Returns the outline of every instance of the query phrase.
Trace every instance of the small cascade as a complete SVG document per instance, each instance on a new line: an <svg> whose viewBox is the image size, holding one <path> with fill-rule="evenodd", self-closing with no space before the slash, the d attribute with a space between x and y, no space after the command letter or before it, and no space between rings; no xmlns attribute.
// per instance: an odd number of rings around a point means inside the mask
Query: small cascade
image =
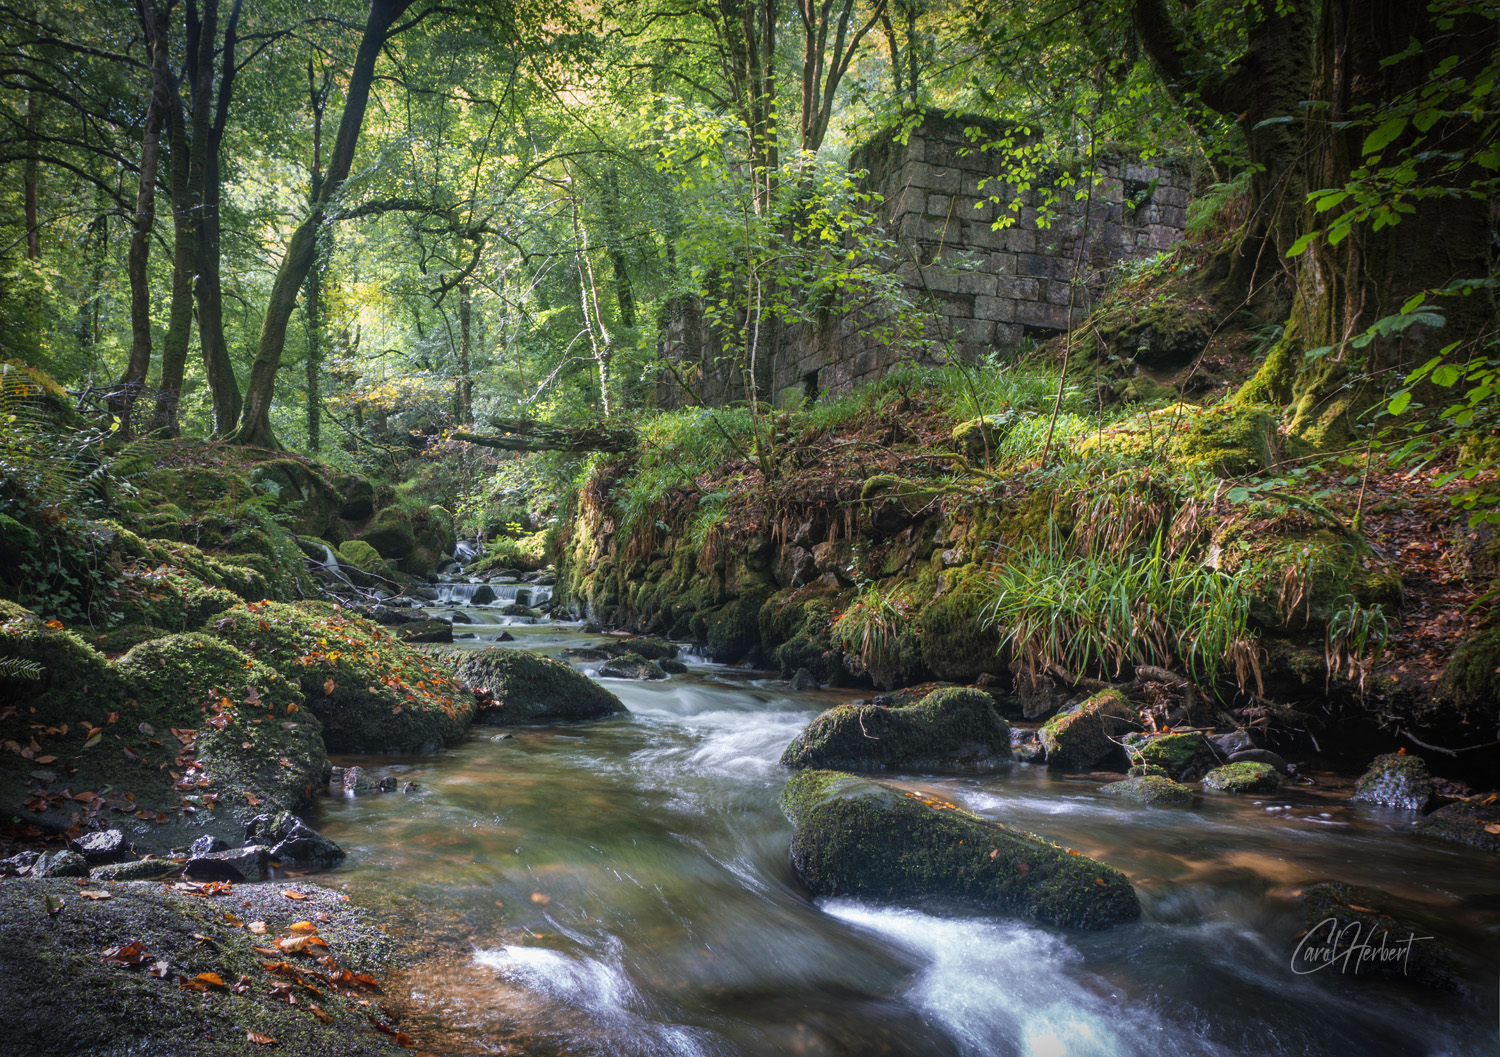
<svg viewBox="0 0 1500 1057"><path fill-rule="evenodd" d="M325 556L321 566L327 571L336 575L342 575L340 572L338 559L332 548L325 544L323 548Z"/></svg>
<svg viewBox="0 0 1500 1057"><path fill-rule="evenodd" d="M535 607L545 604L553 597L553 587L523 584L443 583L435 585L438 603L443 605L504 607L513 604Z"/></svg>

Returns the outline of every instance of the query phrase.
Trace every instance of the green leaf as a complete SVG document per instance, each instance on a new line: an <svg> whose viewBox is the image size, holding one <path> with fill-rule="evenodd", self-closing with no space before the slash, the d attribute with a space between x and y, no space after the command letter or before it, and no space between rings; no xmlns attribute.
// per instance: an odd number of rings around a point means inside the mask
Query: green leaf
<svg viewBox="0 0 1500 1057"><path fill-rule="evenodd" d="M1388 412L1393 415L1398 415L1402 413L1410 403L1412 394L1408 391L1403 391L1398 393L1392 398L1387 407Z"/></svg>
<svg viewBox="0 0 1500 1057"><path fill-rule="evenodd" d="M1367 136L1362 149L1363 155L1370 155L1378 152L1395 140L1407 128L1408 120L1407 116L1394 116L1388 118L1379 125Z"/></svg>
<svg viewBox="0 0 1500 1057"><path fill-rule="evenodd" d="M1304 235L1298 239L1294 243L1287 252L1286 257L1291 258L1299 256L1306 251L1313 241L1321 233L1315 230Z"/></svg>
<svg viewBox="0 0 1500 1057"><path fill-rule="evenodd" d="M1432 371L1432 381L1439 386L1450 387L1458 381L1462 373L1458 367L1451 364L1446 364Z"/></svg>

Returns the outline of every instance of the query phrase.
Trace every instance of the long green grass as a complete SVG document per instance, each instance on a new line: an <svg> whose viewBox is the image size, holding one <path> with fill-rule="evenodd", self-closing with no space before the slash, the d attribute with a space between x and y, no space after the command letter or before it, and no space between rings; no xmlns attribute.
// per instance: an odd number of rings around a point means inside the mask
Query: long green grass
<svg viewBox="0 0 1500 1057"><path fill-rule="evenodd" d="M663 413L642 420L640 427L639 455L616 497L624 529L629 529L654 519L663 500L672 489L693 485L697 478L727 465L750 449L752 424L747 408L731 408L710 410L697 408Z"/></svg>
<svg viewBox="0 0 1500 1057"><path fill-rule="evenodd" d="M1184 555L1169 556L1159 535L1151 548L1127 553L1070 554L1054 533L1047 545L1033 543L1004 555L988 574L982 620L1000 630L1023 668L1033 674L1055 665L1075 674L1117 676L1124 667L1145 664L1169 669L1180 665L1198 684L1211 685L1227 672L1244 688L1259 685L1258 648L1248 626L1250 599L1245 585Z"/></svg>

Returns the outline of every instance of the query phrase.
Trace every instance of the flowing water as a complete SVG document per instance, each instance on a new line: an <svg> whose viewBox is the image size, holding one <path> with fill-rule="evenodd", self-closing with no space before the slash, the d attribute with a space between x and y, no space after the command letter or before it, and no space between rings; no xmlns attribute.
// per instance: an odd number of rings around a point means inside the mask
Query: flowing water
<svg viewBox="0 0 1500 1057"><path fill-rule="evenodd" d="M1195 808L1142 808L1097 795L1098 778L1057 776L1027 764L982 777L889 776L1103 859L1130 874L1145 906L1140 923L1096 933L1063 931L947 905L894 906L808 898L788 863L789 826L775 804L786 775L776 762L786 743L820 710L857 695L830 691L794 693L782 683L734 669L697 664L663 683L609 682L631 714L595 724L521 729L475 728L462 745L431 758L342 758L419 784L419 792L326 801L317 825L350 853L346 865L324 879L398 911L410 932L434 937L433 956L399 981L425 1013L416 1030L434 1052L596 1055L1211 1055L1500 1054L1496 994L1500 954L1500 877L1491 858L1415 838L1406 815L1347 807L1342 797L1295 789L1270 799L1201 798ZM1467 993L1458 999L1291 968L1301 886L1326 877L1383 889L1459 951ZM519 646L549 651L588 640L576 628L510 625ZM471 610L475 631L492 636L502 629Z"/></svg>

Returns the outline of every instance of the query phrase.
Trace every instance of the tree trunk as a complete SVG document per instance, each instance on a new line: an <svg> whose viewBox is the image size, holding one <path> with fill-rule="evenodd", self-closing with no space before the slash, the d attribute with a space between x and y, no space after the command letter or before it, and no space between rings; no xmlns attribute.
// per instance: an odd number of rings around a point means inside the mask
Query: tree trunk
<svg viewBox="0 0 1500 1057"><path fill-rule="evenodd" d="M26 259L36 261L41 259L38 207L38 164L35 156L28 156L23 165L23 202L26 248ZM33 136L38 131L40 115L34 93L28 92L25 125L27 133Z"/></svg>
<svg viewBox="0 0 1500 1057"><path fill-rule="evenodd" d="M483 435L460 432L451 435L453 439L496 449L515 451L618 452L630 450L638 442L634 430L618 427L571 427L548 424L528 419L492 419L489 423L499 435Z"/></svg>
<svg viewBox="0 0 1500 1057"><path fill-rule="evenodd" d="M270 292L239 426L233 437L237 443L270 448L278 446L270 427L269 412L274 396L275 380L284 349L287 327L301 287L315 258L318 229L324 218L328 201L341 187L351 167L374 76L376 62L396 19L409 7L412 0L373 0L351 74L337 137L319 197L308 216L294 231Z"/></svg>
<svg viewBox="0 0 1500 1057"><path fill-rule="evenodd" d="M1415 326L1355 349L1348 343L1380 318L1397 312L1411 295L1489 273L1490 204L1462 195L1412 200L1416 211L1377 232L1370 223L1358 225L1336 246L1320 238L1301 257L1296 300L1287 334L1292 350L1331 349L1313 360L1290 364L1269 388L1279 397L1297 401L1292 431L1321 447L1339 447L1350 439L1360 414L1400 382L1408 369L1429 359L1448 343L1477 336L1492 313L1493 303L1484 295L1431 300L1447 317L1444 327ZM1487 54L1493 24L1480 17L1440 35L1424 6L1397 0L1324 0L1318 38L1315 97L1324 105L1314 110L1307 187L1340 189L1366 161L1361 149L1377 107L1427 83L1436 65L1448 54L1460 58L1456 76ZM1303 229L1312 231L1332 218L1304 206ZM1404 50L1412 39L1427 45L1397 64L1382 61ZM1461 130L1444 137L1444 150L1464 150ZM1388 158L1403 155L1403 138L1386 148Z"/></svg>
<svg viewBox="0 0 1500 1057"><path fill-rule="evenodd" d="M307 278L306 293L307 356L306 362L308 443L311 451L320 451L321 415L322 326L321 305L321 275L327 257L320 242ZM322 175L322 135L324 114L331 85L331 75L325 72L321 89L315 80L313 60L309 59L307 66L309 99L314 118L313 151L309 185L309 206L315 205L321 195Z"/></svg>
<svg viewBox="0 0 1500 1057"><path fill-rule="evenodd" d="M161 129L168 106L170 74L167 41L167 15L165 11L152 11L149 0L139 0L139 13L151 56L152 81L151 96L144 125L137 201L129 248L127 268L130 287L132 345L126 368L118 384L111 409L118 417L127 436L134 431L133 409L149 369L152 350L148 265L150 243L155 217L156 176L160 152Z"/></svg>
<svg viewBox="0 0 1500 1057"><path fill-rule="evenodd" d="M459 372L456 396L456 418L461 425L472 422L472 387L471 360L472 306L470 285L466 278L460 285L460 341L458 350Z"/></svg>
<svg viewBox="0 0 1500 1057"><path fill-rule="evenodd" d="M234 1L225 31L221 61L222 69L216 100L213 92L215 27L218 0L206 0L194 109L194 147L201 160L200 178L201 214L198 226L198 277L195 285L201 350L212 401L214 435L223 436L234 430L243 403L224 337L221 267L221 171L220 154L235 78L235 50L242 0Z"/></svg>
<svg viewBox="0 0 1500 1057"><path fill-rule="evenodd" d="M175 435L179 429L177 417L193 321L193 281L197 267L197 240L191 191L191 160L182 99L174 81L168 84L168 105L166 115L171 181L171 201L174 230L173 272L168 325L163 341L161 374L153 417L153 429L167 435Z"/></svg>

